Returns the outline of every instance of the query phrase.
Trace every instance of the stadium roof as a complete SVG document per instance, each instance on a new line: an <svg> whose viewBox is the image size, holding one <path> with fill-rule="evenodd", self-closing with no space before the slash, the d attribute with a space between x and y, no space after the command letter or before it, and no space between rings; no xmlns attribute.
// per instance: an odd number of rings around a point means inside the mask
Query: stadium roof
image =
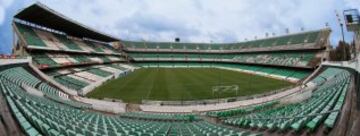
<svg viewBox="0 0 360 136"><path fill-rule="evenodd" d="M34 4L33 4L28 7L23 9L13 17L15 18L27 21L33 23L56 30L64 32L69 35L82 38L83 37L85 37L100 41L107 42L119 41L119 39L113 37L102 33L83 25L47 7L43 4L42 4L38 2Z"/></svg>

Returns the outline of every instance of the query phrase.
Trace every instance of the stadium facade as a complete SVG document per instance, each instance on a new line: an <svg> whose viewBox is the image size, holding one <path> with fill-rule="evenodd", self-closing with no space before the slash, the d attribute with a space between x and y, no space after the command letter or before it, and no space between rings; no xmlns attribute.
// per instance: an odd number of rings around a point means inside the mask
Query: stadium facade
<svg viewBox="0 0 360 136"><path fill-rule="evenodd" d="M331 29L327 28L249 41L234 43L200 43L129 41L123 40L104 34L66 17L40 3L36 3L16 13L13 20L14 42L12 56L1 56L0 77L1 110L0 135L29 135L33 136L42 135L127 135L210 135L358 135L359 122L358 115L359 106L358 69L328 61L329 39ZM175 68L179 67L186 68L216 68L244 72L294 82L297 86L272 94L259 97L249 97L245 99L225 99L219 103L211 103L211 100L198 102L181 102L181 106L176 102L154 101L137 105L137 109L133 109L134 104L127 103L115 100L100 100L83 97L88 93L107 81L123 77L137 70L150 67Z"/></svg>

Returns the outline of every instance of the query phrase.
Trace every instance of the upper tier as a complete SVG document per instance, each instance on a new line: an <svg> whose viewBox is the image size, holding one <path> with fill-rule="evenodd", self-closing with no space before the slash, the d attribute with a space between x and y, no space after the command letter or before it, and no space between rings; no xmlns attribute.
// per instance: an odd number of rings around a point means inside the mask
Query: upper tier
<svg viewBox="0 0 360 136"><path fill-rule="evenodd" d="M32 49L42 50L65 51L69 52L90 53L94 54L115 55L121 55L121 53L117 51L113 48L111 46L95 42L86 41L67 37L67 36L49 32L38 29L25 25L17 23L14 23L14 27L17 29L18 35L21 39L23 39L27 48Z"/></svg>
<svg viewBox="0 0 360 136"><path fill-rule="evenodd" d="M144 61L171 61L202 62L228 62L239 63L254 64L271 65L292 67L311 68L315 67L319 63L322 56L322 52L305 51L307 52L298 51L296 52L282 52L260 53L245 53L227 54L193 53L135 53L128 53L128 55L132 57L135 61L143 62Z"/></svg>
<svg viewBox="0 0 360 136"><path fill-rule="evenodd" d="M171 51L178 52L231 52L241 52L264 51L287 50L310 49L320 49L325 47L328 38L330 33L330 29L320 29L322 30L311 31L275 37L244 42L234 43L184 43L162 42L142 42L126 41L122 41L123 47L124 45L124 50L133 51L163 51L167 52Z"/></svg>

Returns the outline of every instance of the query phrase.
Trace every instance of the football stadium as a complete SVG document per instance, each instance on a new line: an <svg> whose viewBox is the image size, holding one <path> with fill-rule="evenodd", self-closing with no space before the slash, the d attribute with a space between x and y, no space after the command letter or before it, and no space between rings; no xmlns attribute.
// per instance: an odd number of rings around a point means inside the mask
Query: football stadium
<svg viewBox="0 0 360 136"><path fill-rule="evenodd" d="M174 37L174 42L146 40L142 41L130 40L110 35L85 25L50 8L44 4L37 2L19 10L12 18L11 22L13 42L11 55L0 55L0 136L42 136L188 136L251 136L274 135L315 135L351 136L360 135L360 92L359 83L360 61L357 54L360 50L360 13L355 9L343 11L346 30L354 33L351 59L346 61L332 61L329 56L332 48L330 44L332 28L328 27L270 36L237 42L183 42Z"/></svg>

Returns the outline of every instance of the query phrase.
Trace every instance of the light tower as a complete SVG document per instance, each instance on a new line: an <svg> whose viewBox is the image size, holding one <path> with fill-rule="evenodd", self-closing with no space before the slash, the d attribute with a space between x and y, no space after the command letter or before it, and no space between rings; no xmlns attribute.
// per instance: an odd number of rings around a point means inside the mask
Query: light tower
<svg viewBox="0 0 360 136"><path fill-rule="evenodd" d="M343 15L344 13L345 26L346 24L347 31L354 32L354 36L355 46L353 49L354 49L354 55L355 59L357 56L357 52L359 52L360 50L360 18L359 11L356 9L350 9L348 10L344 10Z"/></svg>
<svg viewBox="0 0 360 136"><path fill-rule="evenodd" d="M342 39L341 41L345 44L345 38L344 34L343 25L344 25L338 12L335 10L335 12L338 22L340 26ZM343 60L347 60L345 59L346 57L346 46L343 46Z"/></svg>

